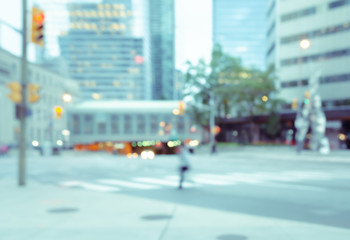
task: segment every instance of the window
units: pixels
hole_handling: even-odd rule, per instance
[[[106,123],[102,122],[98,123],[98,134],[106,134]]]
[[[350,49],[342,49],[340,50],[334,51],[321,54],[318,54],[306,56],[300,59],[301,58],[293,58],[281,60],[281,65],[283,66],[296,65],[299,61],[302,62],[317,61],[321,61],[329,59],[334,58],[342,57],[350,55]]]
[[[73,115],[73,133],[76,134],[80,134],[80,119],[79,115]]]
[[[144,134],[145,132],[145,116],[143,115],[138,115],[137,118],[137,132],[141,134]]]
[[[93,116],[89,114],[90,115],[85,115],[84,118],[84,133],[87,134],[92,134],[93,132]]]
[[[158,116],[154,114],[151,114],[150,117],[151,133],[158,133],[159,125],[158,120]]]
[[[328,8],[331,9],[339,7],[350,4],[350,0],[337,0],[339,1],[334,1],[330,3],[329,2]]]
[[[129,134],[132,133],[132,119],[131,115],[127,114],[125,115],[124,116],[124,132],[125,134]]]
[[[281,38],[281,44],[287,44],[293,42],[299,41],[304,38],[310,39],[315,38],[316,38],[332,34],[339,33],[345,31],[350,31],[350,22],[346,22],[346,23],[339,25],[329,27],[321,29],[316,30],[311,32],[308,32],[300,34],[290,36]]]
[[[179,134],[183,134],[185,131],[185,126],[184,117],[180,116],[179,116],[177,120],[177,131]]]
[[[267,13],[267,17],[269,17],[275,8],[275,2],[274,0],[269,8],[268,12]]]
[[[316,6],[309,8],[301,10],[301,11],[294,12],[287,14],[282,15],[281,18],[281,22],[284,22],[292,20],[299,18],[304,17],[315,14],[316,12]]]

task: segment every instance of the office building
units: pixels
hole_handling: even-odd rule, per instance
[[[350,96],[349,92],[350,86],[350,72],[349,68],[350,58],[350,0],[311,0],[307,1],[299,0],[290,1],[270,0],[268,4],[268,35],[266,56],[267,62],[276,66],[278,80],[277,85],[280,90],[279,96],[287,102],[282,112],[285,116],[295,114],[299,105],[306,101],[305,96],[310,89],[311,85],[310,79],[319,74],[317,92],[321,95],[323,109],[327,119],[327,134],[331,142],[331,147],[350,148]]]
[[[68,136],[64,134],[64,130],[67,130],[67,108],[71,105],[79,101],[80,97],[78,84],[73,80],[65,77],[53,72],[49,71],[41,66],[34,64],[28,64],[28,82],[40,86],[39,92],[40,97],[39,101],[28,105],[29,111],[27,111],[27,143],[29,144],[34,140],[40,144],[46,141],[56,144],[60,140],[63,144],[69,141]],[[10,145],[16,145],[19,140],[19,122],[16,118],[16,111],[15,103],[11,101],[8,96],[12,91],[5,85],[12,82],[20,82],[21,59],[11,54],[4,50],[0,49],[0,104],[1,108],[0,127],[0,143]],[[56,106],[62,107],[62,114],[60,118],[56,118],[54,110]],[[72,98],[71,102],[64,102],[62,98],[64,94],[69,94]]]
[[[223,48],[223,51],[231,55],[232,56],[241,58],[244,66],[250,67],[253,66],[260,69],[265,69],[265,61],[266,17],[266,0],[251,0],[247,1],[227,0],[213,0],[212,11],[213,9],[213,44],[219,43]]]
[[[139,38],[133,37],[132,30],[133,14],[131,0],[120,0],[113,3],[106,2],[97,4],[95,3],[73,3],[67,5],[70,17],[69,30],[59,38],[61,55],[68,63],[69,76],[78,81],[82,89],[82,97],[85,99],[117,99],[140,100],[145,99],[145,83],[143,45],[143,39]]]
[[[325,108],[334,108],[350,105],[350,97],[349,93],[350,85],[350,72],[349,68],[350,58],[350,1],[338,0],[316,0],[304,1],[300,0],[290,1],[282,1],[269,1],[269,5],[272,10],[269,13],[268,47],[267,54],[268,62],[276,65],[279,79],[279,84],[281,92],[281,96],[290,102],[295,98],[301,101],[304,97],[304,93],[309,87],[309,80],[312,75],[319,71],[321,75],[319,81],[320,85],[319,90]]]
[[[166,99],[174,99],[175,95],[174,90],[175,68],[175,15],[174,0],[149,0],[149,25],[150,48],[152,67],[152,89],[153,91],[152,98],[157,100]]]

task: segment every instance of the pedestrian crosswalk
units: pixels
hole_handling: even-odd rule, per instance
[[[285,184],[305,181],[316,180],[318,181],[331,179],[332,177],[329,173],[310,171],[287,171],[283,172],[264,172],[246,173],[230,172],[222,174],[202,173],[192,174],[183,185],[186,188],[192,188],[220,186],[231,186],[239,184],[250,184],[274,187],[273,186],[287,187],[286,186],[294,187],[297,185],[287,185]],[[76,180],[65,181],[59,182],[58,186],[65,188],[79,188],[87,190],[103,192],[117,192],[135,190],[154,190],[176,188],[179,183],[179,177],[174,175],[165,175],[167,176],[155,177],[151,177],[147,176],[143,177],[137,177],[126,179],[93,179],[88,181]],[[309,190],[312,188],[298,187],[301,189]]]

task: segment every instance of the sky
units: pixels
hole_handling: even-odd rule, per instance
[[[211,18],[212,14],[211,7],[211,0],[175,0],[176,28],[176,67],[180,69],[184,68],[184,64],[188,60],[195,63],[201,58],[205,58],[207,62],[209,61],[212,44],[212,27]],[[16,29],[21,29],[21,4],[22,0],[0,0],[0,28],[0,47],[1,47],[17,55],[21,55],[21,41],[20,34],[11,28],[10,26]],[[29,0],[29,5],[33,1]],[[4,22],[11,26],[2,23]],[[28,51],[31,51],[30,46]]]

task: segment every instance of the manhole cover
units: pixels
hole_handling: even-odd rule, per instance
[[[247,238],[247,237],[240,235],[228,234],[226,235],[221,235],[218,237],[216,238],[219,240],[246,240]]]
[[[56,208],[48,210],[49,213],[63,213],[76,212],[80,210],[77,208]]]
[[[165,215],[160,214],[156,215],[146,215],[141,217],[141,219],[146,220],[165,220],[170,219],[173,217],[170,215]]]

